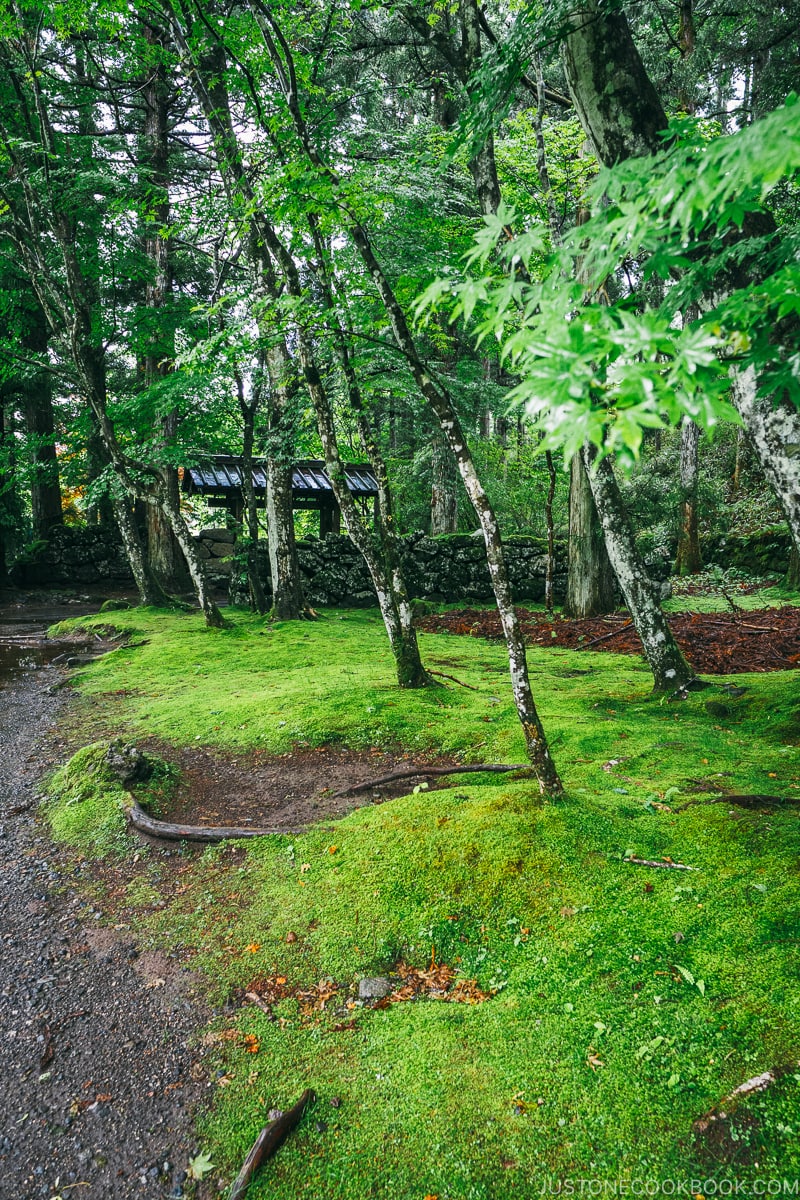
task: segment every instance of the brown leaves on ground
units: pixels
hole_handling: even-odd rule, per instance
[[[696,671],[707,674],[722,674],[784,670],[800,667],[800,607],[788,605],[782,607],[730,613],[681,613],[668,615],[668,621],[676,640]],[[635,654],[643,653],[640,640],[626,613],[586,619],[551,618],[544,614],[518,607],[520,622],[528,644]],[[501,640],[504,634],[496,610],[465,608],[426,616],[417,620],[418,627],[429,632],[442,632]]]
[[[490,998],[491,993],[482,991],[477,985],[476,981],[458,977],[452,967],[445,964],[433,965],[427,969],[418,969],[400,961],[395,970],[401,981],[389,996],[377,1002],[376,1007],[385,1007],[392,1004],[417,999],[431,999],[473,1004],[482,1002]]]
[[[427,969],[417,968],[401,961],[391,974],[390,979],[395,986],[390,994],[369,1006],[376,1008],[385,1008],[398,1003],[425,999],[474,1004],[490,999],[491,993],[480,990],[475,980],[459,977],[453,968],[445,964],[433,964]],[[329,978],[322,979],[315,987],[292,985],[284,975],[254,977],[240,995],[243,1002],[256,1006],[274,1019],[273,1008],[280,1001],[291,997],[297,1001],[301,1018],[307,1022],[329,1007],[331,1001],[338,998],[340,1010],[349,1011],[358,1008],[347,985],[339,985]],[[355,1028],[355,1019],[334,1027],[343,1030]],[[237,1031],[229,1031],[216,1037],[238,1037]]]

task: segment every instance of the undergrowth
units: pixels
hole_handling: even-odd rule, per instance
[[[205,975],[213,998],[233,1001],[232,1036],[208,1040],[219,1087],[200,1133],[221,1177],[232,1178],[270,1108],[289,1106],[307,1085],[317,1090],[317,1106],[249,1190],[249,1199],[298,1197],[475,1200],[534,1196],[564,1180],[760,1180],[800,1175],[800,826],[792,800],[800,798],[800,705],[795,672],[716,679],[708,690],[675,705],[651,697],[648,670],[635,657],[538,649],[530,653],[534,686],[568,792],[565,800],[545,805],[528,782],[465,778],[455,787],[369,806],[298,835],[213,848],[131,890],[140,936],[180,954]],[[300,743],[431,747],[469,759],[516,761],[522,754],[502,648],[473,639],[423,635],[424,660],[474,687],[405,692],[395,688],[378,618],[370,613],[327,613],[317,625],[269,625],[240,613],[225,631],[206,631],[197,617],[135,612],[114,614],[116,624],[147,645],[118,650],[81,673],[77,720],[96,730],[274,754]],[[391,971],[399,959],[420,966],[447,961],[491,997],[473,1005],[423,999],[369,1010],[356,1004],[358,979]],[[64,829],[89,853],[95,833],[76,836],[76,816],[106,784],[94,745],[72,760],[68,780],[88,780],[83,800],[54,779]],[[772,1067],[784,1069],[779,1082],[743,1104],[707,1138],[695,1135],[692,1124],[744,1080]],[[288,991],[269,1015],[241,998],[280,978]],[[751,810],[708,801],[728,792],[777,796]],[[625,858],[671,859],[695,870],[647,869]],[[298,988],[328,996],[323,1006],[298,1001]]]

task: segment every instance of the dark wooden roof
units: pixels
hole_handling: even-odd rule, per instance
[[[242,459],[232,456],[215,456],[202,465],[184,469],[182,487],[186,493],[222,499],[241,493],[242,480]],[[292,471],[292,484],[295,499],[317,499],[323,502],[333,500],[332,487],[321,460],[304,460],[294,464]],[[346,479],[350,492],[357,496],[373,497],[378,494],[377,482],[371,466],[364,464],[345,464]],[[263,496],[266,489],[266,473],[263,463],[256,463],[253,468],[253,484],[257,494]]]

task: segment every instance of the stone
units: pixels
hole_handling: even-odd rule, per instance
[[[392,992],[393,987],[390,981],[387,977],[364,977],[359,982],[358,995],[360,1000],[375,1000],[384,998]]]
[[[201,540],[211,542],[224,542],[232,545],[236,540],[236,531],[223,527],[213,527],[201,530],[199,535]]]
[[[136,782],[146,779],[151,774],[151,766],[145,755],[133,745],[123,743],[121,739],[115,739],[109,746],[105,759],[111,771],[119,780],[122,785],[127,787]]]
[[[232,543],[217,541],[213,542],[205,542],[211,556],[218,558],[226,558],[230,557],[233,548]]]

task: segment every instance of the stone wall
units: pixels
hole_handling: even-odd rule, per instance
[[[109,583],[125,585],[132,582],[130,568],[118,532],[114,529],[100,527],[64,526],[52,530],[47,540],[35,543],[20,556],[12,571],[12,581],[20,587],[70,587]]]
[[[468,534],[431,538],[416,533],[403,539],[403,563],[411,596],[438,602],[479,602],[492,600],[493,596],[482,537]],[[298,555],[307,601],[314,606],[371,606],[377,602],[364,560],[346,535],[328,534],[319,538],[298,541]],[[546,544],[541,538],[511,537],[506,543],[509,572],[516,597],[520,600],[540,601],[544,599]],[[222,584],[231,579],[233,563],[222,556],[223,541],[214,542],[220,531],[210,531],[201,536],[207,548],[206,565],[215,583]],[[554,583],[556,601],[562,600],[566,580],[566,546],[559,542],[556,548],[556,572]],[[262,552],[262,576],[267,592],[272,591],[266,552]],[[235,574],[233,590],[236,599],[244,599],[246,590]]]
[[[129,567],[117,534],[101,527],[66,527],[54,530],[48,541],[35,544],[15,565],[12,578],[19,587],[71,587],[105,583],[124,585],[132,583]],[[433,538],[414,533],[403,539],[403,561],[412,597],[450,603],[491,601],[492,593],[482,537],[474,533]],[[327,534],[323,538],[298,541],[298,553],[307,599],[314,606],[372,606],[376,601],[365,563],[346,535]],[[703,539],[704,561],[761,574],[783,575],[787,568],[790,545],[788,532],[774,529],[746,537],[716,537]],[[547,543],[542,539],[514,535],[505,541],[510,576],[516,597],[521,601],[543,601]],[[237,598],[245,598],[235,555],[235,533],[222,527],[203,530],[196,540],[212,581],[218,588],[231,589]],[[653,550],[644,538],[641,545],[651,576],[659,581],[668,577],[671,563],[668,555]],[[566,543],[556,543],[555,601],[562,600],[566,579]],[[262,577],[268,592],[272,590],[266,545],[261,546]]]

